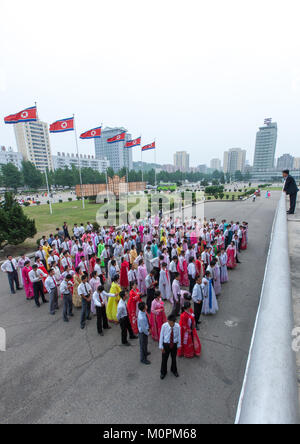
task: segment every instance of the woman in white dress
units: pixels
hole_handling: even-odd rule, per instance
[[[206,270],[205,276],[202,281],[205,287],[204,288],[204,297],[202,310],[202,314],[207,315],[211,314],[212,315],[217,313],[219,309],[218,304],[212,282],[212,277],[210,272]]]

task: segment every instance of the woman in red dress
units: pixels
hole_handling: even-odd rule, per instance
[[[132,288],[127,305],[127,310],[131,326],[133,331],[136,336],[139,333],[138,328],[137,318],[138,312],[138,304],[142,301],[141,297],[140,292],[137,287],[137,282],[135,281]]]
[[[201,343],[196,330],[196,325],[194,316],[190,313],[191,304],[187,300],[184,304],[183,311],[180,318],[181,336],[181,346],[178,350],[178,356],[189,358],[193,358],[195,356],[200,356],[201,352]]]
[[[44,284],[46,279],[47,279],[48,275],[48,273],[44,265],[39,257],[35,257],[35,262],[38,267],[41,271],[47,275],[47,277],[43,277],[42,275],[43,287],[45,295],[47,292],[47,290]]]
[[[120,271],[120,286],[124,289],[128,289],[129,285],[128,275],[129,269],[129,264],[123,257]]]

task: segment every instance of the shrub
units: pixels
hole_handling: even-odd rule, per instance
[[[42,203],[40,201],[36,201],[36,205],[40,205]]]
[[[27,207],[30,206],[30,203],[27,201],[23,203],[23,206]]]
[[[229,201],[229,197],[230,197],[228,193],[226,196],[227,201],[228,199]]]
[[[59,203],[62,203],[64,201],[61,199],[59,199]]]
[[[224,193],[219,193],[219,197],[222,201],[224,197]]]
[[[209,197],[206,199],[211,200],[211,196],[207,196]]]
[[[73,199],[69,197],[68,200],[70,203]]]
[[[235,199],[235,196],[233,194],[232,196],[232,201],[236,200]]]

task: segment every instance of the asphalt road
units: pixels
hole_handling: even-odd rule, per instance
[[[216,316],[203,318],[200,334],[203,350],[201,357],[190,360],[181,358],[178,365],[180,378],[176,379],[170,372],[164,381],[159,379],[161,354],[156,343],[150,340],[151,366],[140,365],[138,341],[133,341],[133,347],[128,348],[120,346],[120,328],[116,326],[102,337],[97,336],[95,318],[83,332],[79,327],[79,312],[75,312],[75,316],[69,324],[62,323],[61,313],[53,317],[48,315],[48,305],[37,309],[32,302],[25,301],[23,291],[9,296],[7,277],[1,272],[0,279],[0,326],[7,330],[7,352],[0,352],[0,423],[143,423],[154,424],[233,423],[243,379],[253,327],[259,300],[272,224],[279,194],[274,192],[270,201],[260,197],[255,204],[251,201],[239,202],[209,203],[205,205],[206,218],[245,220],[249,221],[249,249],[240,256],[242,264],[230,274],[230,282],[224,286],[219,300],[220,310]]]

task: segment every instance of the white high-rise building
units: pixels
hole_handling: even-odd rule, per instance
[[[23,157],[21,153],[20,152],[16,152],[10,147],[6,148],[5,146],[1,146],[0,149],[0,166],[3,165],[10,163],[14,164],[19,170],[21,170]]]
[[[224,151],[224,156],[223,167],[224,173],[228,173],[233,174],[237,171],[241,171],[242,173],[245,169],[246,161],[246,150],[242,150],[241,148],[232,148],[225,152]]]
[[[185,151],[179,151],[174,154],[174,163],[175,169],[180,171],[183,172],[188,172],[189,170],[189,154]]]
[[[294,158],[294,162],[293,169],[295,170],[299,170],[300,168],[300,157],[296,157]]]
[[[37,120],[38,121],[20,123],[14,124],[14,128],[17,146],[24,159],[31,162],[41,171],[45,171],[46,168],[53,171],[53,166],[48,128],[48,124]]]
[[[258,172],[263,171],[274,169],[275,165],[275,155],[277,140],[277,123],[272,123],[272,119],[265,119],[265,126],[259,128],[259,131],[257,132],[255,150],[253,170]]]
[[[221,169],[221,160],[219,159],[212,159],[210,162],[210,168],[215,171],[215,170],[220,171]]]
[[[90,155],[83,154],[79,154],[80,166],[82,168],[90,168],[101,173],[105,173],[107,169],[110,165],[108,159],[95,159],[94,156]],[[57,155],[52,155],[54,170],[61,168],[64,169],[65,167],[72,168],[73,164],[77,168],[79,167],[79,163],[77,154],[71,153],[62,153],[58,152]]]
[[[120,170],[125,167],[130,170],[134,169],[133,168],[132,155],[132,149],[124,148],[124,141],[117,142],[113,143],[107,143],[107,139],[111,138],[123,132],[128,131],[122,127],[112,128],[108,127],[103,130],[102,129],[101,138],[94,139],[95,147],[95,155],[96,159],[104,159],[106,158],[109,162],[111,168],[116,172]],[[126,136],[126,141],[131,140],[131,134],[127,133]]]

